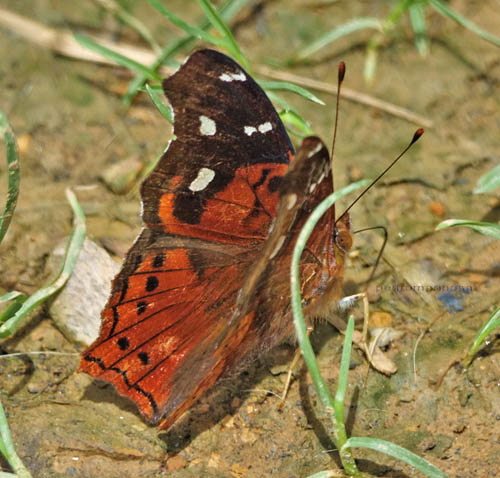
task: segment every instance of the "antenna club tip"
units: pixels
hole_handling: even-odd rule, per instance
[[[415,143],[424,133],[424,129],[423,128],[419,128],[415,133],[411,142],[411,144]]]
[[[344,79],[346,70],[345,62],[343,61],[342,60],[339,64],[338,71],[338,79],[339,83],[342,83]]]

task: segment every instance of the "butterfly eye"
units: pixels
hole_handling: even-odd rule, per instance
[[[349,251],[352,246],[353,242],[352,234],[348,231],[344,230],[345,231],[338,231],[336,235],[335,241],[338,247],[345,252]]]

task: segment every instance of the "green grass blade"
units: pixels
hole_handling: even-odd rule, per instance
[[[224,22],[228,22],[250,1],[248,0],[230,0],[219,9],[218,11],[221,18]]]
[[[189,35],[185,37],[177,40],[162,48],[162,51],[150,68],[155,71],[163,64],[167,62],[173,56],[181,51],[195,41],[196,37]],[[224,21],[228,21],[250,0],[230,0],[220,8],[220,16]],[[137,91],[144,83],[148,79],[143,75],[138,74],[129,84],[127,93],[123,99],[126,104],[130,104]],[[206,18],[199,26],[200,29],[205,30],[211,25]]]
[[[308,476],[307,478],[338,478],[339,476],[338,472],[331,471],[327,470],[325,470]]]
[[[490,42],[496,45],[496,46],[500,46],[500,38],[482,29],[462,15],[452,9],[446,4],[439,0],[429,0],[429,4],[440,14],[453,20],[464,27],[468,29],[485,40]]]
[[[498,307],[489,318],[486,322],[480,329],[477,334],[464,362],[464,368],[467,368],[470,364],[473,358],[483,344],[487,337],[491,333],[500,326],[500,307]]]
[[[375,77],[376,69],[377,67],[379,50],[381,45],[378,38],[374,38],[367,43],[365,59],[363,72],[363,76],[367,84],[372,84]]]
[[[225,47],[226,44],[225,40],[215,36],[196,26],[187,23],[168,9],[158,0],[148,0],[152,6],[172,23],[191,36],[220,47]]]
[[[20,176],[16,140],[13,132],[4,113],[0,110],[0,134],[3,138],[5,143],[8,181],[7,192],[7,198],[5,207],[3,211],[0,215],[0,245],[5,235],[11,221],[17,202],[19,191]]]
[[[322,105],[326,104],[320,99],[306,89],[298,85],[289,82],[277,81],[258,81],[259,85],[265,90],[278,91],[287,91],[292,92],[308,100],[316,103]]]
[[[330,412],[334,411],[334,403],[319,369],[311,344],[307,335],[302,309],[300,290],[299,270],[300,258],[315,225],[327,210],[341,197],[369,184],[366,179],[352,184],[330,195],[321,202],[311,214],[301,230],[297,239],[292,256],[290,278],[291,300],[293,319],[298,341],[305,361],[323,407]],[[332,417],[335,444],[339,449],[347,439],[343,421],[338,423],[333,412]],[[352,475],[358,473],[352,456],[348,449],[344,449],[341,455],[341,461],[347,473]]]
[[[391,11],[384,23],[386,24],[390,24],[394,25],[407,10],[414,0],[400,0],[396,5]]]
[[[342,353],[341,363],[338,380],[337,390],[335,396],[335,411],[337,420],[344,423],[344,406],[346,390],[347,390],[348,376],[352,346],[352,338],[354,330],[354,317],[350,315],[345,333],[344,343]]]
[[[300,116],[296,109],[287,101],[272,91],[266,91],[266,93],[268,97],[274,104],[278,105],[286,110],[293,111],[298,115]]]
[[[313,132],[308,122],[299,114],[293,110],[284,110],[279,113],[280,118],[286,125],[289,132],[294,135],[301,138],[311,136]],[[298,128],[297,132],[294,128]]]
[[[243,54],[231,31],[213,6],[209,0],[197,0],[203,10],[207,18],[215,29],[221,34],[225,44],[226,49],[230,51],[235,60],[242,65],[245,69],[250,70],[250,66],[247,59]]]
[[[148,68],[151,70],[156,72],[158,68],[195,39],[196,38],[190,36],[176,41],[172,44],[162,50],[160,54],[153,64]],[[128,86],[127,93],[122,100],[129,105],[139,89],[149,77],[140,73],[139,75],[130,82]]]
[[[24,296],[25,298],[25,294],[21,292],[17,291],[12,291],[2,296],[0,296],[0,304],[8,302],[12,300],[14,300]]]
[[[8,302],[13,301],[5,310],[0,313],[0,324],[2,324],[12,317],[21,307],[24,302],[26,301],[27,297],[26,295],[17,291],[13,291],[6,294],[0,298],[0,304]]]
[[[344,447],[358,447],[369,448],[393,457],[410,465],[431,478],[446,478],[449,476],[427,461],[411,452],[399,446],[384,440],[366,437],[350,437],[347,441]]]
[[[374,17],[367,17],[363,18],[357,18],[343,24],[327,32],[312,43],[299,51],[290,61],[291,63],[304,60],[331,43],[342,37],[361,30],[368,29],[373,29],[382,32],[383,30],[383,26],[380,20]]]
[[[415,34],[415,44],[417,49],[419,53],[422,57],[426,57],[429,52],[429,41],[427,35],[427,31],[425,18],[423,6],[419,3],[412,3],[409,7],[408,11],[409,15],[410,23]]]
[[[128,11],[116,0],[113,2],[108,2],[110,10],[117,16],[117,18],[134,30],[149,44],[152,49],[156,54],[160,54],[161,50],[158,44],[154,39],[151,33],[144,23],[134,16]]]
[[[482,176],[478,181],[473,191],[475,194],[484,193],[490,192],[500,187],[500,164],[495,167]]]
[[[0,451],[7,461],[13,470],[15,474],[5,473],[5,476],[10,476],[18,478],[31,478],[31,474],[26,468],[17,454],[14,446],[8,425],[7,419],[2,405],[0,402]]]
[[[493,223],[476,221],[457,219],[451,219],[443,221],[435,227],[436,231],[444,229],[450,227],[468,227],[484,235],[490,236],[500,240],[500,225]]]
[[[164,118],[172,124],[173,124],[174,120],[171,108],[165,105],[162,100],[156,88],[152,88],[152,87],[146,83],[145,88],[151,99]],[[161,92],[161,87],[160,90]]]
[[[21,320],[31,312],[39,305],[61,289],[69,278],[76,262],[85,237],[85,216],[72,190],[66,189],[66,195],[74,213],[73,228],[65,253],[64,262],[58,275],[52,283],[38,290],[26,300],[15,314],[4,323],[0,325],[0,338],[4,338],[12,334],[16,329]]]
[[[280,118],[285,125],[290,134],[302,139],[313,134],[313,132],[309,124],[292,105],[272,91],[267,91],[266,93],[273,103],[283,108],[279,113]],[[292,128],[298,128],[298,132],[294,129]]]
[[[159,75],[153,70],[133,60],[103,46],[99,44],[87,36],[79,34],[74,35],[75,40],[85,47],[100,54],[105,57],[119,64],[124,67],[142,74],[151,81],[160,81],[161,79]]]

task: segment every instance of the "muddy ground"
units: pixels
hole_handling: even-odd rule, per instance
[[[406,20],[382,49],[375,83],[370,88],[362,81],[364,33],[340,41],[317,56],[314,63],[285,71],[334,84],[339,59],[348,64],[347,86],[410,109],[434,122],[414,149],[351,211],[355,229],[384,224],[389,230],[389,245],[372,289],[372,310],[390,313],[393,327],[405,334],[387,350],[400,369],[390,379],[370,369],[361,353],[354,351],[349,379],[349,435],[385,438],[420,454],[454,477],[494,477],[500,468],[500,383],[499,342],[495,340],[476,358],[467,375],[452,367],[438,389],[435,384],[450,360],[461,355],[500,299],[500,243],[464,228],[433,232],[440,220],[457,217],[498,222],[500,214],[499,194],[475,195],[471,192],[479,177],[498,163],[500,50],[433,12],[428,19],[432,43],[430,55],[423,60],[416,52]],[[277,410],[286,370],[294,348],[284,344],[232,382],[221,384],[167,433],[146,425],[132,405],[104,386],[77,372],[79,350],[56,329],[44,307],[39,309],[14,337],[1,343],[1,354],[44,351],[69,353],[2,357],[0,361],[1,396],[19,454],[35,477],[188,477],[193,476],[236,477],[303,477],[324,469],[339,469],[328,418],[321,409],[305,367],[298,372],[283,410]],[[32,293],[49,280],[45,265],[53,247],[70,233],[72,215],[63,191],[69,186],[93,186],[76,192],[87,214],[88,237],[122,257],[140,229],[138,194],[113,194],[101,179],[110,169],[150,163],[166,146],[172,130],[144,96],[127,109],[119,100],[129,76],[122,70],[64,58],[0,28],[0,103],[20,140],[22,182],[19,202],[10,231],[0,248],[0,294],[14,289]],[[253,3],[255,10],[244,10],[235,23],[235,34],[243,50],[255,64],[282,59],[326,29],[357,16],[386,16],[388,1],[338,2],[269,1]],[[418,125],[357,103],[343,101],[335,162],[336,183],[340,186],[360,177],[373,178],[407,143]],[[91,2],[0,0],[0,6],[54,28],[98,32],[116,40],[142,44],[140,39]],[[360,291],[378,251],[379,235],[358,235],[346,274],[346,294]],[[313,337],[323,373],[334,391],[343,338],[331,327],[321,323]],[[488,31],[498,32],[500,13],[497,1],[453,1],[449,4]],[[417,472],[383,455],[356,449],[361,470],[380,476],[403,477],[420,476]],[[319,93],[327,108],[289,97],[328,144],[331,138],[333,97]],[[146,2],[138,2],[133,11],[163,44],[179,33],[154,13]],[[190,21],[200,17],[196,2],[168,1],[168,6]],[[442,287],[428,292],[396,288],[408,284]],[[0,161],[0,197],[5,197],[5,162]],[[446,287],[461,286],[460,290],[441,295]]]

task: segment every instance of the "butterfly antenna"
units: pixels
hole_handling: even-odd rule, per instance
[[[402,157],[423,134],[425,129],[419,128],[414,134],[413,138],[408,145],[392,162],[386,169],[379,174],[377,178],[372,181],[360,194],[348,207],[339,217],[336,221],[337,222],[366,194],[396,163]]]
[[[333,168],[333,158],[336,140],[338,126],[339,114],[339,108],[341,88],[345,75],[346,67],[343,61],[339,63],[338,72],[338,82],[336,102],[335,112],[334,131],[330,158],[330,162]],[[332,182],[333,180],[333,174],[332,176]]]
[[[355,234],[367,231],[379,229],[383,231],[384,237],[382,245],[378,253],[376,260],[374,264],[370,275],[367,281],[366,280],[366,285],[370,284],[374,277],[377,268],[379,264],[381,259],[388,240],[388,232],[386,227],[382,226],[373,226],[354,231],[353,234]]]

